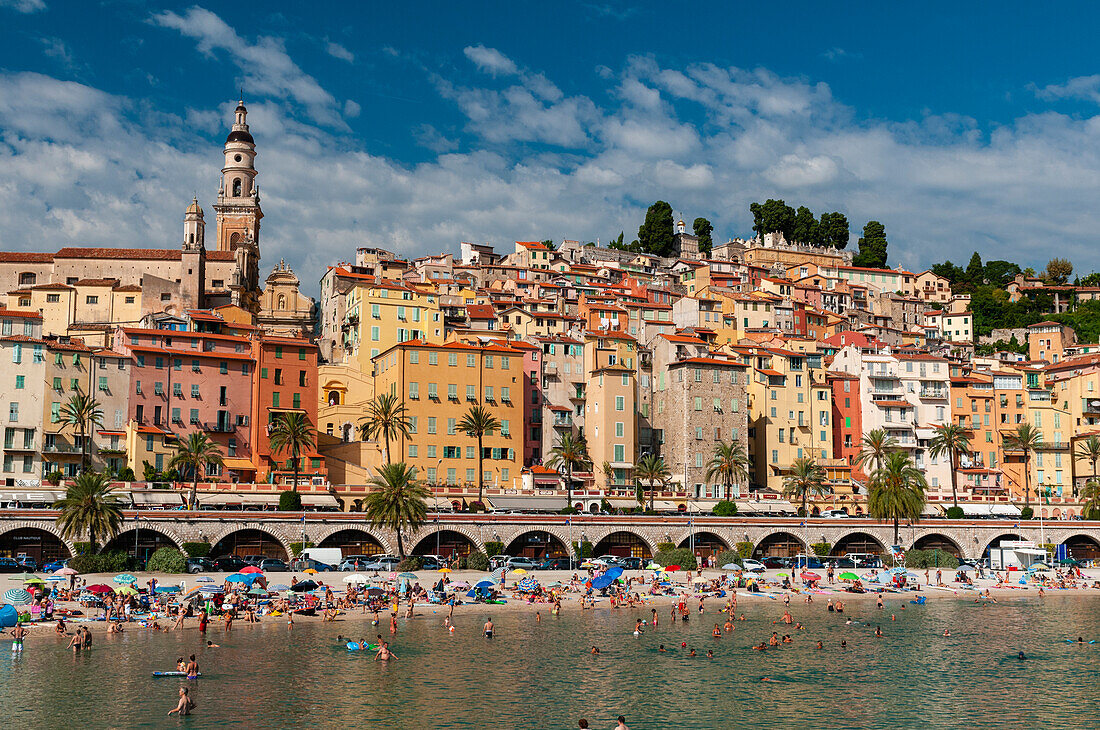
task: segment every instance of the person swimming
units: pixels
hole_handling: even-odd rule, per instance
[[[1019,651],[1017,656],[1018,660],[1022,660],[1020,661],[1026,660],[1026,657],[1023,651]]]

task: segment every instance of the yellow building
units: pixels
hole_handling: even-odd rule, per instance
[[[115,279],[80,279],[71,284],[50,283],[17,290],[9,293],[9,302],[16,305],[19,310],[35,310],[43,317],[43,336],[80,336],[89,346],[109,346],[108,333],[119,323],[137,323],[142,317],[142,288],[134,285],[119,285]]]
[[[425,290],[396,281],[358,282],[347,294],[345,316],[341,327],[345,350],[350,354],[347,360],[358,362],[364,372],[370,372],[369,361],[402,342],[418,339],[427,342],[441,342],[443,338],[443,318],[440,312],[437,294],[432,290]]]
[[[418,475],[428,483],[463,487],[466,497],[477,494],[477,442],[465,434],[457,427],[473,405],[482,405],[502,424],[500,430],[483,436],[483,484],[489,491],[519,488],[523,458],[524,405],[523,400],[523,353],[500,344],[476,345],[457,342],[436,345],[417,340],[397,344],[374,358],[376,391],[396,394],[406,405],[412,433],[391,443],[391,461],[401,460],[417,469]]]
[[[607,491],[632,489],[631,475],[637,450],[636,415],[636,384],[634,372],[621,362],[599,365],[588,370],[585,403],[585,435],[597,480]]]

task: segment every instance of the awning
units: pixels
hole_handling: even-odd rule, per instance
[[[277,505],[279,501],[279,494],[259,493],[241,493],[221,492],[223,493],[200,494],[198,500],[201,505]]]
[[[425,501],[429,511],[452,510],[454,506],[452,502],[452,498],[440,495],[433,494],[428,496]],[[460,505],[462,501],[461,496],[454,498]]]
[[[959,505],[963,509],[964,515],[983,516],[996,516],[1019,517],[1021,513],[1019,509],[1012,505],[1002,504],[973,504],[963,503]]]
[[[99,430],[98,433],[105,436],[126,436],[126,431],[109,430]]]
[[[741,511],[743,503],[745,506],[745,511],[761,514],[793,514],[798,510],[789,502],[781,500],[762,500],[760,501],[737,502],[738,510]]]
[[[0,493],[0,502],[17,501],[23,503],[46,503],[51,504],[65,496],[65,492],[45,491],[24,492],[6,491]]]
[[[921,516],[927,516],[938,517],[943,515],[943,508],[940,506],[926,503],[922,509]]]
[[[223,465],[229,469],[249,471],[256,471],[256,466],[248,459],[236,457],[225,457],[223,460]]]
[[[610,498],[607,500],[612,507],[620,509],[631,509],[639,506],[637,499]],[[643,507],[648,508],[648,500],[647,498]]]
[[[154,505],[168,505],[179,506],[185,504],[184,494],[182,492],[164,490],[160,491],[134,491],[130,493],[135,506]]]
[[[673,512],[679,511],[678,503],[667,500],[654,500],[654,510],[658,511]],[[648,506],[648,499],[647,504]]]
[[[517,495],[491,496],[487,498],[489,503],[493,510],[525,511],[559,511],[567,506],[565,495],[535,495]]]
[[[634,464],[630,462],[620,462],[614,461],[609,463],[610,467],[617,469],[624,469],[629,470],[634,468]]]
[[[325,494],[313,493],[311,494],[301,494],[301,498],[303,506],[316,507],[328,507],[339,508],[339,501],[331,494]]]

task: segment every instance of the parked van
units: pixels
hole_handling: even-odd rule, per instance
[[[338,567],[343,560],[342,548],[325,548],[311,547],[303,550],[301,556],[303,558],[307,558],[327,564],[334,568]]]

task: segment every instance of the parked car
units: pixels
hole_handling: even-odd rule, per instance
[[[374,561],[377,556],[355,555],[350,555],[345,557],[338,567],[338,570],[346,572],[361,570],[365,565]]]
[[[13,558],[8,558],[0,558],[0,573],[17,573],[24,572],[18,562]]]
[[[246,564],[256,566],[258,567],[261,562],[265,559],[263,555],[246,555],[243,559]]]
[[[446,563],[439,556],[431,555],[425,555],[423,556],[416,556],[419,561],[420,561],[422,569],[429,570],[437,570],[445,566]]]
[[[291,569],[297,571],[303,571],[307,569],[312,569],[321,572],[330,572],[336,569],[332,565],[310,558],[299,558],[291,563]]]
[[[400,562],[398,558],[394,556],[379,556],[378,558],[368,563],[362,567],[363,570],[374,571],[392,571],[396,569]]]
[[[214,562],[205,557],[189,557],[186,562],[186,566],[188,574],[196,574],[202,572],[212,572],[216,570]]]
[[[861,567],[857,562],[850,557],[844,556],[829,561],[835,570],[850,569],[857,569]]]
[[[496,570],[505,565],[509,557],[510,556],[504,555],[495,555],[491,557],[489,562],[490,566],[490,570]]]
[[[619,558],[617,565],[625,570],[638,570],[643,569],[646,563],[642,558],[630,556]]]
[[[766,570],[766,566],[762,563],[756,560],[750,558],[748,559],[743,559],[741,562],[743,569],[748,572],[762,573]]]
[[[804,554],[798,554],[794,559],[791,567],[796,570],[815,569],[822,569],[824,566],[820,558]]]
[[[848,513],[842,510],[826,510],[821,513],[819,517],[828,518],[838,518],[843,519],[851,517]]]
[[[522,569],[528,571],[532,571],[537,569],[536,563],[531,559],[523,557],[511,557],[506,561],[506,565],[509,570],[513,570]]]
[[[566,570],[570,569],[570,562],[569,558],[548,558],[539,563],[537,570]]]
[[[213,559],[214,570],[234,573],[250,565],[239,557],[234,555],[222,556]]]
[[[17,561],[24,571],[29,572],[36,572],[38,568],[36,561],[28,557],[23,557],[17,558]]]
[[[260,569],[266,573],[271,572],[290,572],[290,569],[286,562],[280,559],[271,558],[267,558],[262,560],[258,566]]]
[[[618,556],[610,554],[605,554],[595,559],[602,561],[609,566],[619,565],[622,558]]]
[[[762,564],[768,569],[788,569],[791,564],[791,558],[773,556],[763,559]]]
[[[67,559],[58,560],[50,562],[44,565],[42,571],[52,573],[65,567],[67,567],[72,558],[65,558]]]

